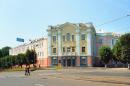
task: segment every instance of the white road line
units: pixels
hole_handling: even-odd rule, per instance
[[[61,74],[63,73],[45,73],[41,74],[37,74],[41,76],[42,75],[52,75]]]
[[[33,84],[36,86],[43,86],[45,85],[39,84]]]

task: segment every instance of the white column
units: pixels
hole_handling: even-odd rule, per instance
[[[92,40],[92,35],[90,31],[89,31],[87,35],[87,49],[88,53],[87,54],[88,56],[92,56],[92,43],[91,38]]]
[[[51,37],[51,32],[49,30],[48,35],[48,56],[51,56],[52,49],[51,45],[52,35]]]
[[[61,56],[61,32],[62,31],[58,30],[58,56]]]
[[[79,31],[80,33],[79,24],[76,29],[76,53],[79,57],[80,55],[80,36]]]

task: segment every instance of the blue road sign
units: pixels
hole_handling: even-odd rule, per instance
[[[24,39],[22,38],[17,38],[15,39],[19,42],[24,42]]]

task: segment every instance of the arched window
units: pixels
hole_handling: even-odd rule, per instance
[[[70,41],[70,33],[67,33],[67,41]]]

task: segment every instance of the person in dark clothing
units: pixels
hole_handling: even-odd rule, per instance
[[[28,65],[27,70],[27,74],[30,75],[30,67]]]
[[[30,66],[26,66],[25,71],[25,76],[26,76],[30,75]]]
[[[25,76],[28,75],[27,72],[27,67],[25,67]]]

